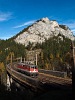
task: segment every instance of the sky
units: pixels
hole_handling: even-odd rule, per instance
[[[51,20],[55,20],[60,24],[66,25],[70,28],[74,35],[75,35],[75,0],[0,0],[0,39],[5,39],[3,40],[10,38],[14,36],[18,33],[23,29],[30,25],[36,21],[42,18],[47,17]]]

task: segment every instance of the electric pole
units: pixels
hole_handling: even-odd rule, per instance
[[[75,82],[74,79],[75,81],[75,76],[74,71],[75,73],[75,52],[74,41],[72,41],[71,46],[73,57],[73,61],[72,74],[72,81],[73,79],[72,84],[73,88],[75,91],[75,87],[74,84],[75,86]]]
[[[36,67],[37,65],[37,53],[36,55]]]
[[[11,61],[10,62],[12,66],[12,60],[13,62],[12,56],[13,58],[14,54],[15,53],[11,52],[10,53],[11,59],[10,57]]]
[[[73,54],[74,66],[74,70],[75,68],[75,50],[74,43],[72,41],[73,50]]]

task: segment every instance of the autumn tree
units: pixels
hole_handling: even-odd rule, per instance
[[[54,71],[53,60],[53,54],[50,54],[50,61],[51,69],[53,69]]]
[[[0,62],[0,74],[1,80],[1,84],[4,84],[5,86],[6,82],[6,72],[5,67],[3,62]]]

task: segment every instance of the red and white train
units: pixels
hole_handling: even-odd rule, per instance
[[[37,76],[38,74],[38,67],[35,65],[22,63],[18,63],[16,67],[17,71],[18,71],[25,74],[29,76]]]

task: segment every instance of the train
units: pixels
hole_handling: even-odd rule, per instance
[[[38,66],[31,64],[19,63],[17,63],[16,67],[17,71],[22,73],[28,76],[38,76]]]

